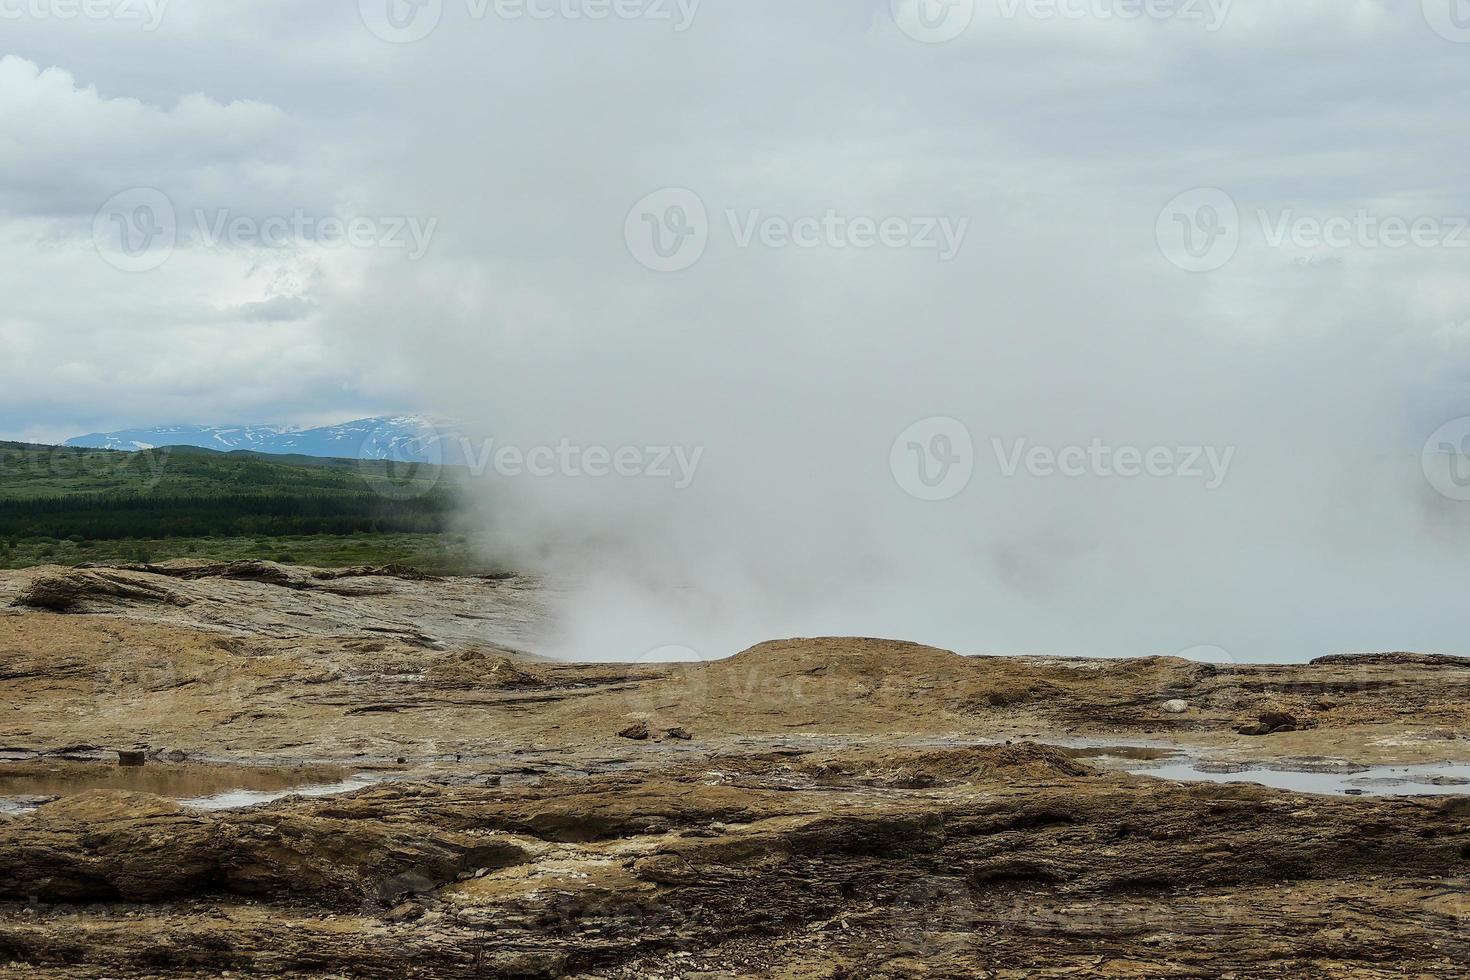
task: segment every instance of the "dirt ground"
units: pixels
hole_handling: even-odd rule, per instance
[[[1470,762],[1470,661],[1409,654],[1355,655],[1289,667],[1218,665],[1166,658],[1115,661],[972,657],[894,640],[831,638],[772,641],[713,664],[563,665],[533,656],[537,585],[526,579],[431,579],[402,568],[325,571],[253,563],[0,572],[0,795],[38,797],[0,820],[0,975],[74,977],[179,976],[829,978],[886,977],[1463,977],[1470,968],[1470,795],[1327,796],[1238,784],[1180,783],[1125,772],[1088,746],[1140,745],[1139,757],[1176,748],[1203,765],[1333,771],[1363,766]],[[359,776],[352,792],[209,810],[176,801],[216,791],[249,766],[238,787],[260,790]],[[143,774],[122,776],[118,753],[141,753]]]

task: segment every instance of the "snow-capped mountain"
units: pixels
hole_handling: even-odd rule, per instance
[[[225,452],[243,450],[270,454],[286,454],[355,459],[389,459],[406,462],[461,463],[459,431],[452,423],[435,422],[417,415],[361,419],[330,426],[311,428],[270,425],[241,425],[207,426],[175,425],[85,435],[66,440],[66,446],[134,451],[165,446],[193,446]]]

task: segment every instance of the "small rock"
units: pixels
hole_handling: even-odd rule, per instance
[[[1259,716],[1261,724],[1266,725],[1275,730],[1294,729],[1298,721],[1293,715],[1283,711],[1266,711]]]
[[[666,734],[668,738],[679,740],[692,740],[692,734],[682,727],[669,728]]]
[[[1164,711],[1171,714],[1181,714],[1187,712],[1189,705],[1184,700],[1174,699],[1166,702],[1163,706]]]
[[[389,921],[400,922],[414,921],[424,916],[424,909],[412,902],[402,902],[387,913],[386,917]]]
[[[1283,711],[1269,710],[1260,714],[1258,724],[1238,726],[1236,730],[1239,734],[1255,736],[1261,736],[1279,733],[1297,731],[1299,726],[1297,718],[1293,715]]]
[[[646,721],[639,721],[618,732],[619,737],[632,740],[647,740],[650,736],[650,730]]]

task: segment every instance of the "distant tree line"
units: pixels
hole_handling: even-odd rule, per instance
[[[445,492],[431,492],[399,501],[370,493],[318,495],[275,494],[190,496],[84,495],[18,500],[0,500],[0,536],[11,538],[75,538],[97,540],[217,536],[348,534],[363,532],[402,533],[436,533],[446,530],[455,499]]]
[[[433,486],[446,476],[445,472],[428,465],[369,460],[333,460],[278,462],[253,457],[223,456],[169,448],[130,453],[62,447],[29,447],[0,443],[0,498],[97,493],[153,493],[175,496],[242,493],[256,494],[369,493],[378,485],[397,490],[416,485]]]

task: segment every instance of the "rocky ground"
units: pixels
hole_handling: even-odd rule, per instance
[[[1176,783],[1123,771],[1095,745],[1176,746],[1208,764],[1329,770],[1371,764],[1470,762],[1470,661],[1404,654],[1350,656],[1290,667],[1212,665],[1165,658],[1113,661],[971,657],[892,640],[824,639],[774,641],[712,665],[565,665],[532,657],[538,593],[530,580],[429,579],[403,568],[318,571],[258,563],[190,564],[0,573],[0,782],[47,790],[0,823],[0,976],[101,977],[257,975],[371,977],[1461,977],[1470,969],[1470,796],[1324,796],[1238,784]],[[233,772],[252,789],[357,775],[372,782],[343,795],[287,798],[248,808],[200,809],[178,785],[221,787]],[[117,753],[139,753],[145,765],[123,781]]]

